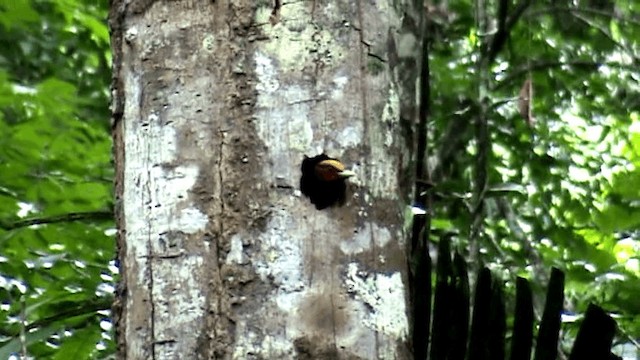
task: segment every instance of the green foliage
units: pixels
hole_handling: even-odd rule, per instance
[[[482,68],[483,52],[495,31],[484,34],[477,28],[482,22],[469,0],[455,0],[431,16],[437,20],[430,24],[431,127],[429,131],[431,162],[438,164],[432,172],[435,199],[433,225],[441,230],[459,231],[458,248],[477,260],[505,273],[513,282],[517,274],[542,281],[550,266],[557,266],[567,274],[567,311],[582,312],[593,302],[620,316],[617,320],[625,334],[637,339],[640,335],[640,322],[630,320],[640,316],[637,300],[640,296],[640,144],[638,45],[640,37],[639,6],[635,1],[605,2],[582,1],[558,4],[552,1],[531,2],[510,31],[508,38],[493,62]],[[519,112],[518,97],[527,77],[533,85],[532,113],[536,121],[531,127]],[[476,156],[484,151],[488,151],[487,181],[481,194],[474,189],[480,165]],[[476,125],[485,117],[490,136],[488,149],[483,149]],[[498,1],[484,2],[489,23],[496,24]],[[509,1],[509,17],[526,1]],[[477,243],[477,252],[469,252],[470,243]],[[473,212],[481,203],[483,211]],[[486,98],[481,101],[478,95],[484,93]]]
[[[111,146],[109,134],[108,87],[110,76],[109,36],[106,25],[107,3],[75,0],[10,0],[0,1],[0,131],[3,135],[0,141],[0,271],[0,358],[5,359],[27,352],[29,356],[40,359],[72,359],[105,358],[114,352],[109,314],[112,301],[115,271],[111,189],[112,185]]]
[[[534,289],[541,297],[545,275],[552,264],[566,272],[566,300],[572,311],[583,312],[592,301],[619,315],[616,320],[631,338],[640,338],[640,304],[640,138],[638,44],[640,40],[639,5],[638,1],[580,1],[559,5],[551,1],[533,2],[509,31],[509,38],[486,69],[478,65],[490,36],[477,29],[479,19],[470,0],[453,0],[433,14],[429,27],[431,83],[430,154],[440,165],[433,174],[437,186],[429,192],[437,195],[431,224],[437,230],[459,230],[458,248],[463,252],[474,248],[469,241],[478,243],[477,259],[511,279],[518,275],[535,279]],[[0,0],[0,273],[0,359],[24,352],[38,359],[106,358],[114,352],[109,314],[115,272],[113,235],[109,125],[108,88],[110,74],[109,35],[105,24],[107,3],[76,0]],[[473,190],[478,171],[477,115],[485,115],[490,132],[486,190],[480,194]],[[534,126],[529,126],[519,113],[517,98],[524,81],[532,78]],[[488,1],[486,9],[491,20],[497,16],[497,1]],[[479,219],[481,226],[476,238],[472,230]],[[575,328],[565,325],[568,334],[575,333]],[[510,13],[522,2],[512,2]],[[483,90],[487,99],[478,100]],[[484,211],[475,211],[478,202]]]

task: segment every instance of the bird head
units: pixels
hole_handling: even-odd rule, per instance
[[[315,171],[316,175],[320,180],[325,181],[335,181],[341,179],[345,179],[353,176],[356,174],[352,171],[346,170],[344,164],[337,160],[333,159],[329,159],[319,162],[315,167]]]

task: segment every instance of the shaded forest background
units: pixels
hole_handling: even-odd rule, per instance
[[[549,268],[554,265],[566,273],[565,314],[562,329],[562,348],[568,351],[588,302],[598,303],[613,315],[620,327],[616,343],[627,344],[627,349],[617,348],[617,353],[637,351],[640,334],[640,132],[640,4],[636,1],[527,1],[505,2],[453,0],[424,7],[429,23],[430,110],[427,151],[434,187],[429,190],[433,200],[428,206],[435,241],[441,233],[453,233],[453,247],[464,251],[471,260],[488,265],[512,295],[516,275],[532,279],[539,317]],[[39,359],[111,358],[115,350],[110,313],[117,270],[114,242],[109,94],[111,64],[106,3],[75,0],[0,0],[0,259],[0,359],[26,354]],[[496,53],[489,44],[500,35],[505,41]]]

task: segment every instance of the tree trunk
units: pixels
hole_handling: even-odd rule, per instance
[[[122,278],[114,311],[120,359],[410,359],[408,340],[407,254],[403,216],[411,194],[415,111],[415,87],[419,50],[418,21],[398,14],[419,14],[418,10],[394,1],[241,1],[201,0],[164,2],[112,0],[110,18],[114,66],[113,114],[119,259]],[[318,210],[298,191],[303,157],[324,153],[339,159],[358,174],[348,184],[346,205]]]

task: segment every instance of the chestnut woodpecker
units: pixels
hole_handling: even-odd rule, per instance
[[[324,154],[309,158],[305,156],[301,167],[302,175],[300,182],[300,187],[303,194],[308,197],[318,210],[320,210],[335,205],[340,205],[344,204],[346,197],[346,187],[345,180],[350,177],[355,175],[355,173],[345,169],[345,165],[336,159],[331,158]]]

